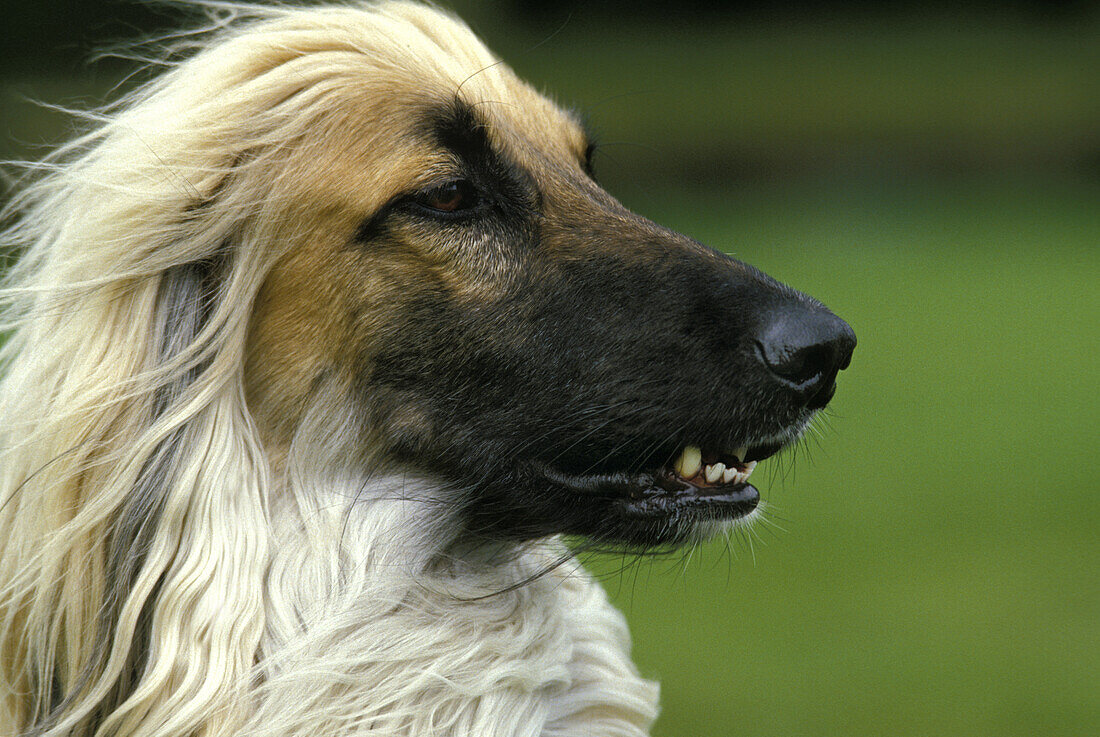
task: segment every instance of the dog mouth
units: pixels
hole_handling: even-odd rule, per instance
[[[549,480],[587,497],[603,497],[625,517],[634,519],[691,518],[702,520],[731,520],[750,515],[760,503],[760,492],[747,481],[759,462],[771,457],[784,447],[786,443],[777,442],[750,446],[740,446],[728,451],[721,451],[688,444],[670,461],[660,468],[634,473],[620,472],[585,474],[570,474],[547,468],[541,470]]]
[[[689,445],[685,447],[670,466],[661,470],[664,475],[671,476],[674,480],[691,486],[705,496],[710,489],[719,489],[733,485],[745,484],[758,462],[776,453],[782,445],[776,445],[750,447],[742,446],[727,453],[705,453],[699,446]]]

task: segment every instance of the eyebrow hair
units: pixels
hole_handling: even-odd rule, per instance
[[[471,105],[457,97],[452,102],[434,110],[427,115],[426,123],[428,136],[436,141],[444,148],[451,151],[460,158],[470,163],[485,162],[496,154],[489,139],[487,124],[477,114]]]

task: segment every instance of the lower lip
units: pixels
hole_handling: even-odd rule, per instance
[[[729,486],[710,487],[705,490],[693,488],[683,489],[673,493],[658,494],[637,499],[624,500],[627,511],[631,516],[648,517],[657,515],[686,514],[696,515],[709,519],[735,519],[748,515],[758,506],[760,499],[759,491],[748,482]]]

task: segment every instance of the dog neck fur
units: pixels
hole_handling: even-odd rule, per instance
[[[449,557],[424,541],[446,539],[446,532],[431,527],[438,511],[418,500],[439,494],[428,479],[392,475],[330,487],[322,495],[293,495],[310,501],[279,513],[274,533],[283,541],[274,553],[265,588],[269,614],[261,647],[263,684],[256,691],[259,706],[243,730],[246,734],[515,735],[644,735],[655,714],[656,686],[640,679],[628,656],[629,640],[624,620],[575,561],[558,567],[564,549],[554,540],[513,552],[498,561]]]

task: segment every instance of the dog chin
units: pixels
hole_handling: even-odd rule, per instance
[[[750,528],[761,518],[767,505],[765,501],[761,500],[756,507],[743,516],[730,519],[705,520],[696,522],[685,537],[682,544],[686,546],[690,546],[704,543],[716,538],[727,537],[737,530]]]
[[[670,551],[702,544],[716,538],[729,537],[736,529],[749,527],[761,516],[765,503],[759,500],[751,509],[726,516],[712,510],[703,513],[687,514],[670,514],[662,518],[651,518],[640,524],[636,521],[630,525],[622,527],[619,540],[613,541],[611,547],[617,549],[624,547],[628,550],[641,551]],[[597,539],[595,547],[601,547]]]

